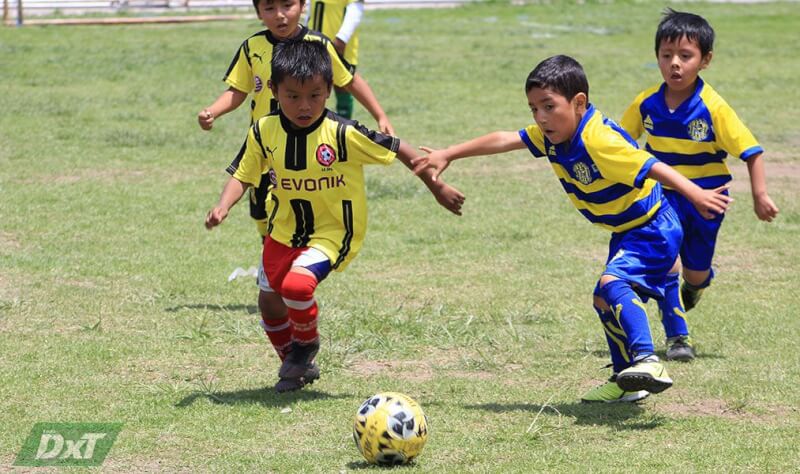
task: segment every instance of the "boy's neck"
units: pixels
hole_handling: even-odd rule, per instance
[[[276,40],[280,41],[284,41],[289,40],[295,38],[300,35],[303,29],[302,25],[298,24],[291,34],[288,35],[284,37],[278,37],[274,32],[270,32]]]
[[[699,78],[696,78],[692,85],[682,90],[677,91],[667,86],[665,92],[665,101],[668,108],[674,111],[684,102],[692,96],[695,92],[699,82]]]

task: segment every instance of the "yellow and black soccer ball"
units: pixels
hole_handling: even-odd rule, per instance
[[[417,402],[407,395],[394,392],[382,392],[371,397],[362,403],[355,416],[353,436],[359,451],[369,463],[388,466],[406,464],[418,456],[426,443],[428,431],[426,416]]]

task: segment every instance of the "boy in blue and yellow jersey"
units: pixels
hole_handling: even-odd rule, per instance
[[[727,196],[702,189],[644,151],[637,148],[635,142],[613,122],[605,118],[588,102],[588,79],[579,63],[568,56],[554,56],[541,62],[528,76],[525,88],[529,105],[536,123],[516,132],[494,132],[442,150],[423,149],[430,154],[412,161],[417,171],[434,168],[434,179],[455,159],[471,156],[493,154],[527,148],[535,157],[547,157],[563,188],[578,211],[591,222],[612,232],[606,264],[594,292],[594,306],[601,320],[611,354],[613,373],[609,381],[585,394],[581,400],[588,402],[632,402],[669,388],[673,382],[655,354],[643,301],[650,297],[663,299],[666,276],[676,262],[682,233],[676,214],[662,197],[661,182],[685,195],[701,214],[709,218],[726,210],[729,200]]]
[[[759,219],[770,222],[777,215],[778,209],[767,193],[761,146],[727,103],[697,75],[711,62],[714,37],[714,31],[705,19],[697,15],[667,10],[656,32],[655,51],[664,82],[639,94],[623,115],[620,125],[635,139],[647,133],[646,150],[704,189],[721,189],[733,178],[725,162],[728,153],[746,161],[750,177],[755,212]],[[667,360],[689,361],[695,357],[685,313],[696,305],[704,288],[709,285],[713,277],[712,262],[717,236],[724,214],[708,220],[699,215],[685,197],[671,188],[666,188],[664,194],[679,216],[685,234],[680,252],[684,281],[680,288],[678,270],[669,274],[664,298],[659,305],[667,340]]]
[[[358,28],[364,12],[364,0],[312,0],[308,24],[311,29],[321,32],[331,40],[336,50],[351,67],[350,71],[354,73],[357,67],[359,42]],[[336,114],[351,119],[353,111],[353,96],[347,91],[338,87],[334,87],[336,99]]]
[[[272,194],[273,206],[263,250],[262,264],[265,277],[261,287],[274,311],[263,321],[266,332],[282,361],[276,391],[281,392],[298,389],[320,377],[314,359],[320,345],[317,324],[318,309],[314,296],[315,287],[333,270],[342,271],[359,252],[365,233],[367,219],[363,167],[369,164],[389,164],[396,156],[409,167],[415,152],[410,146],[391,136],[368,130],[357,122],[342,118],[324,108],[332,86],[331,59],[323,43],[316,41],[286,41],[276,46],[271,67],[272,80],[270,86],[280,105],[278,110],[256,121],[250,129],[245,144],[229,169],[231,175],[216,206],[206,215],[205,226],[210,229],[222,222],[231,208],[249,187],[258,185],[267,169],[273,186]],[[464,199],[460,192],[442,183],[432,181],[430,173],[422,178],[442,206],[458,215]]]

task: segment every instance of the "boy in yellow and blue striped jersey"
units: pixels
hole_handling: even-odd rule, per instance
[[[369,130],[355,121],[343,118],[324,108],[333,82],[331,58],[322,42],[288,40],[277,45],[271,63],[271,89],[280,106],[276,111],[257,120],[250,129],[243,147],[228,169],[230,176],[217,205],[206,215],[205,226],[210,229],[220,224],[226,217],[230,209],[250,187],[257,186],[264,179],[271,179],[273,204],[262,254],[263,275],[258,284],[272,311],[263,321],[263,326],[274,348],[282,360],[276,392],[298,390],[319,377],[319,369],[314,362],[320,340],[317,325],[318,308],[314,295],[316,287],[333,270],[342,271],[359,252],[366,232],[367,209],[363,167],[372,164],[390,164],[396,157],[408,167],[416,152],[411,146],[392,136]],[[428,173],[422,179],[440,204],[458,215],[464,198],[459,191],[441,182],[434,182]],[[269,178],[261,178],[267,171]]]
[[[351,73],[355,73],[358,63],[359,36],[358,27],[363,16],[364,8],[364,0],[312,0],[310,6],[310,13],[308,21],[309,28],[322,33],[330,39],[336,50],[350,67]],[[352,118],[353,110],[353,96],[347,90],[334,86],[336,101],[336,113],[346,118]]]
[[[732,178],[725,160],[729,153],[746,162],[749,172],[755,212],[759,219],[770,222],[777,215],[778,209],[767,193],[762,155],[763,149],[727,103],[697,75],[710,64],[715,33],[707,21],[698,15],[667,9],[658,27],[655,40],[655,51],[664,82],[639,94],[623,115],[620,125],[635,139],[647,133],[646,150],[704,189],[717,189],[725,186]],[[684,231],[684,238],[680,251],[684,282],[679,288],[679,271],[671,272],[668,278],[665,298],[658,304],[667,340],[667,360],[693,360],[695,355],[683,306],[687,312],[696,305],[704,288],[708,287],[714,276],[712,263],[718,232],[724,217],[722,213],[710,220],[704,219],[681,194],[670,188],[665,188],[664,194],[678,214]]]
[[[708,219],[727,209],[730,198],[716,192],[702,189],[645,151],[637,148],[635,141],[617,125],[594,108],[589,101],[589,85],[581,65],[571,57],[560,55],[543,60],[528,76],[525,87],[529,105],[536,123],[516,132],[498,131],[440,150],[423,148],[429,155],[412,161],[417,171],[433,167],[435,178],[455,159],[471,156],[493,154],[527,148],[534,156],[547,158],[566,193],[578,211],[592,223],[612,232],[606,264],[594,291],[594,306],[601,320],[612,359],[613,373],[609,381],[585,394],[581,399],[586,402],[632,402],[669,388],[673,382],[655,353],[643,302],[650,298],[663,299],[666,277],[676,264],[682,231],[676,214],[662,196],[662,183],[680,192]]]

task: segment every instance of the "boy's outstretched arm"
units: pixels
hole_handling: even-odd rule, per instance
[[[358,102],[364,106],[377,122],[379,131],[385,134],[395,136],[394,130],[388,118],[367,82],[357,73],[353,75],[353,80],[344,88],[354,96]]]
[[[770,222],[777,216],[779,210],[768,194],[767,189],[764,165],[761,152],[747,159],[747,165],[750,178],[752,196],[753,198],[754,211],[760,220]]]
[[[412,160],[413,170],[417,175],[428,170],[432,170],[431,180],[437,181],[440,175],[448,166],[451,161],[462,158],[474,156],[497,154],[525,148],[526,146],[518,132],[502,131],[496,131],[446,148],[438,150],[427,147],[419,147],[429,155],[421,157]]]
[[[429,189],[439,203],[441,205],[456,215],[461,215],[461,208],[465,199],[464,195],[458,190],[448,185],[441,180],[437,181],[432,179],[432,172],[428,170],[424,170],[416,173]],[[414,148],[401,140],[397,155],[398,159],[408,168],[413,171],[412,160],[416,155]]]
[[[198,123],[203,130],[210,130],[213,126],[214,120],[231,111],[239,107],[244,101],[248,94],[232,87],[230,87],[225,91],[210,105],[202,110],[198,114]]]
[[[718,214],[722,214],[726,211],[733,199],[722,192],[728,189],[727,185],[719,187],[713,190],[708,190],[701,188],[689,180],[669,166],[661,162],[657,162],[651,168],[646,177],[654,179],[667,186],[675,190],[687,198],[697,209],[702,216],[706,219],[713,219]]]
[[[238,201],[244,194],[246,190],[250,187],[250,184],[243,182],[231,177],[225,185],[222,192],[217,205],[209,211],[205,219],[205,227],[209,230],[218,225],[227,217],[229,211]]]

